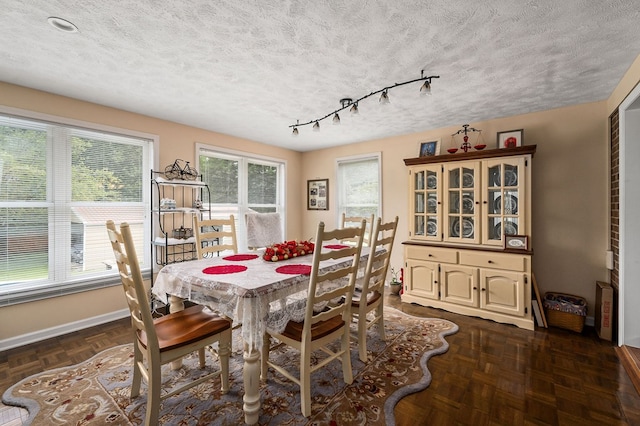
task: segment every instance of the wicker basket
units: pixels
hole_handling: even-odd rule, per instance
[[[545,293],[543,305],[545,309],[545,314],[549,325],[554,326],[581,333],[583,329],[587,312],[587,305],[586,300],[580,297],[571,295],[556,293]]]

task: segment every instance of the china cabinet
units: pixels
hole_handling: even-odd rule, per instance
[[[209,206],[210,192],[208,185],[200,180],[166,179],[163,172],[151,171],[151,239],[152,251],[156,266],[162,266],[171,263],[193,260],[197,258],[195,239],[193,235],[193,214],[208,218],[210,214]]]
[[[527,236],[517,242],[531,241],[531,161],[536,149],[536,145],[504,149],[498,149],[446,155],[405,159],[409,177],[409,240],[404,242],[405,271],[405,286],[402,297],[405,301],[512,324],[528,329],[534,329],[531,305],[532,250],[528,247],[505,247],[505,236]]]

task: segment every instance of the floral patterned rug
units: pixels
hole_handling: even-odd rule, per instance
[[[395,425],[393,409],[401,397],[425,388],[431,383],[431,375],[427,367],[429,357],[447,352],[448,344],[443,338],[458,331],[458,326],[448,320],[410,316],[392,308],[385,308],[386,342],[380,339],[374,326],[368,333],[368,360],[366,364],[359,361],[356,343],[352,340],[352,364],[354,380],[350,386],[343,382],[340,362],[334,361],[312,375],[312,417],[306,418],[300,413],[299,391],[297,386],[270,370],[267,383],[261,385],[262,406],[258,425]],[[129,396],[132,373],[133,346],[129,344],[109,349],[78,365],[47,371],[27,378],[9,388],[2,397],[4,404],[25,407],[29,412],[29,419],[26,424],[35,425],[67,424],[84,425],[142,425],[144,419],[146,404],[146,389],[144,385],[140,396],[132,400]],[[243,387],[241,341],[237,330],[234,334],[234,351],[230,367],[231,373],[229,394],[221,395],[219,379],[207,382],[167,399],[162,403],[160,418],[162,425],[237,425],[245,423],[242,408]],[[184,361],[184,367],[172,372],[167,365],[162,373],[169,386],[183,380],[190,380],[202,373],[196,366],[198,357],[193,355]],[[294,349],[272,350],[271,358],[291,367],[291,371],[297,371],[298,354]],[[219,363],[208,360],[208,365],[216,369]]]

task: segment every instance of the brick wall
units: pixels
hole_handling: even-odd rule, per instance
[[[619,231],[619,195],[619,113],[617,108],[610,117],[611,146],[610,171],[611,169],[610,190],[610,209],[611,237],[610,246],[613,253],[613,268],[610,272],[610,283],[617,291],[619,287],[619,240],[620,236]]]

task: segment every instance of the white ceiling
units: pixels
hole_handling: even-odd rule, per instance
[[[101,0],[0,0],[0,80],[269,144],[304,151],[444,127],[606,99],[640,51],[640,2],[636,0],[487,0],[474,2],[461,0],[270,0],[145,0],[127,1]],[[341,126],[333,126],[330,119],[323,120],[320,133],[312,132],[310,126],[301,127],[299,137],[292,137],[290,125],[320,118],[339,108],[343,96],[356,99],[387,86],[420,77],[423,68],[426,75],[437,75],[430,98],[418,96],[419,82],[390,90],[390,105],[380,106],[376,95],[359,103],[360,114],[352,118],[344,111]],[[65,34],[46,23],[49,16],[63,17],[79,27],[79,33]]]

